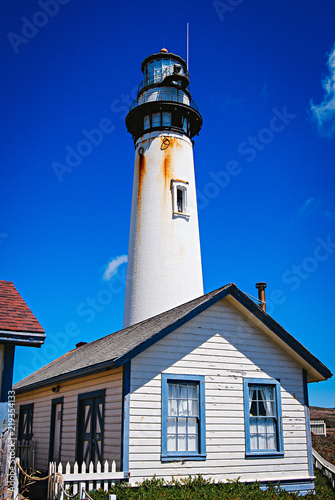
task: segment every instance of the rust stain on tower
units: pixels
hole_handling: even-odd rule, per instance
[[[173,150],[180,145],[173,136],[168,138],[169,143],[167,146],[165,142],[164,144],[164,153],[163,168],[163,172],[165,187],[170,186],[171,179],[173,178],[173,163],[172,159],[173,155]]]
[[[138,177],[137,202],[136,224],[137,228],[137,238],[135,238],[135,245],[138,250],[140,241],[141,215],[142,198],[143,192],[143,188],[144,180],[146,172],[146,159],[144,154],[139,154],[136,161],[137,165]],[[136,256],[134,263],[134,268],[137,269],[138,265],[138,253],[137,251]]]
[[[142,193],[144,180],[146,172],[146,162],[145,155],[143,154],[138,156],[139,160],[138,161],[138,188],[137,205],[139,210],[140,210],[142,198]]]

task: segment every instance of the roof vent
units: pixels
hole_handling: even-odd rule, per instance
[[[266,306],[265,293],[265,289],[267,286],[268,285],[264,282],[259,282],[255,285],[258,290],[258,294],[259,306],[265,313],[266,311]]]

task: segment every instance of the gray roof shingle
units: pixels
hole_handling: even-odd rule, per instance
[[[14,386],[15,391],[19,392],[58,382],[62,380],[70,379],[113,368],[120,366],[145,349],[198,314],[229,294],[236,299],[265,324],[319,372],[325,378],[332,376],[331,372],[305,348],[266,313],[261,310],[251,299],[233,284],[227,285],[165,312],[84,345],[67,353],[23,379]]]

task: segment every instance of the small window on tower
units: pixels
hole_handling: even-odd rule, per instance
[[[163,112],[162,115],[162,125],[165,126],[171,126],[171,113],[167,112]]]
[[[189,132],[188,131],[188,120],[184,117],[182,117],[182,127],[185,133]]]
[[[177,188],[177,209],[179,213],[180,213],[184,212],[183,207],[183,190],[179,188]]]
[[[189,216],[187,206],[187,190],[188,182],[181,180],[172,180],[171,183],[172,196],[173,210],[173,216],[182,216],[188,218]]]
[[[159,127],[161,124],[161,113],[153,113],[152,116],[152,127]]]

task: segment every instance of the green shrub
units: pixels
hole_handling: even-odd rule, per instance
[[[261,491],[259,483],[246,484],[238,480],[215,484],[213,481],[205,479],[201,476],[179,480],[174,479],[168,483],[161,479],[154,478],[146,480],[136,487],[130,487],[125,483],[116,485],[107,493],[101,490],[90,492],[90,496],[95,500],[108,500],[108,494],[115,494],[118,500],[290,500],[335,500],[335,492],[331,487],[329,481],[318,471],[316,471],[315,494],[310,493],[304,497],[282,490],[278,485],[270,484],[266,491]]]

